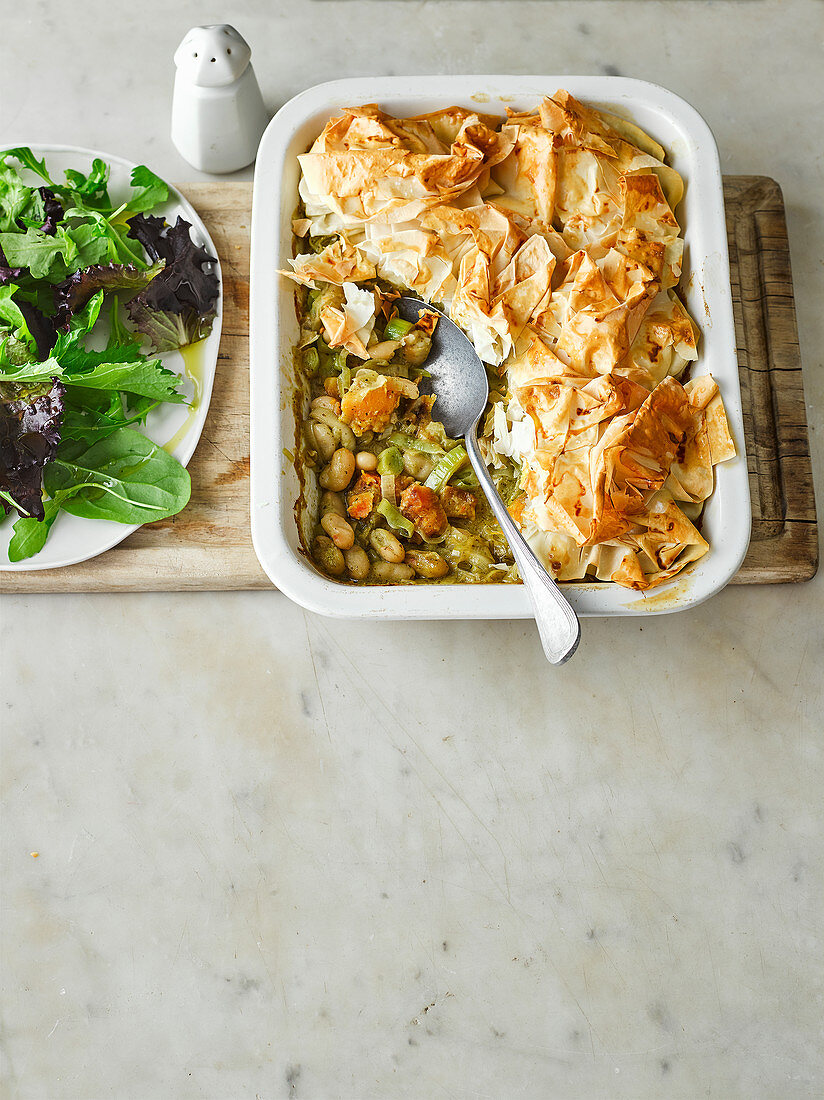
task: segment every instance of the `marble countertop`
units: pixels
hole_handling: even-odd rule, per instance
[[[810,1098],[822,1095],[822,849],[824,576],[800,587],[732,588],[693,612],[645,621],[585,621],[580,654],[560,671],[544,666],[533,625],[524,622],[344,623],[308,615],[277,593],[10,597],[2,599],[2,1095],[25,1100],[187,1098],[495,1098],[642,1100],[649,1098]],[[172,180],[204,178],[181,162],[168,137],[173,50],[191,24],[229,20],[248,38],[265,99],[273,106],[321,79],[372,72],[615,72],[663,83],[695,104],[716,131],[725,172],[773,174],[785,188],[816,481],[824,488],[822,151],[824,6],[816,0],[633,2],[344,2],[108,3],[0,0],[0,140],[76,142],[145,161]]]

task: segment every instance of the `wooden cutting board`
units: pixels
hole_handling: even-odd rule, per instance
[[[223,265],[225,300],[223,332],[211,405],[202,436],[189,467],[192,477],[192,501],[180,515],[140,528],[118,546],[95,559],[59,570],[0,573],[0,592],[49,592],[234,590],[272,587],[258,563],[251,542],[249,519],[249,271],[251,183],[210,183],[180,185],[212,234]],[[805,581],[815,574],[818,561],[818,537],[790,263],[783,200],[779,185],[769,177],[726,177],[724,182],[733,297],[753,513],[752,541],[745,562],[732,583],[773,583]]]

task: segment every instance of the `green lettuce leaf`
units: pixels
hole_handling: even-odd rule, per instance
[[[77,246],[63,227],[59,227],[54,235],[46,234],[39,229],[29,227],[25,233],[4,232],[0,233],[0,246],[10,266],[28,268],[33,278],[48,278],[55,269],[68,269],[78,254]]]
[[[137,189],[137,193],[128,200],[124,209],[133,213],[141,213],[150,210],[167,201],[169,193],[168,185],[143,164],[134,168],[131,175],[131,186]]]
[[[48,537],[51,528],[60,510],[60,504],[59,500],[46,499],[43,503],[43,518],[39,520],[32,517],[19,517],[12,527],[13,534],[8,547],[8,559],[12,562],[22,561],[35,555],[43,548]]]

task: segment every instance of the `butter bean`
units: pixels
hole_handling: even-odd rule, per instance
[[[445,576],[449,570],[449,564],[439,555],[433,551],[407,550],[404,561],[411,566],[417,575],[429,579],[435,579]]]
[[[329,463],[322,471],[319,477],[319,483],[322,488],[340,492],[346,489],[351,480],[356,468],[355,457],[351,450],[340,448],[330,458]]]
[[[333,513],[344,518],[346,517],[346,508],[343,498],[337,493],[327,490],[322,493],[320,500],[320,514],[321,520],[328,513]]]
[[[354,532],[350,524],[342,517],[333,512],[329,512],[321,518],[321,525],[337,547],[342,550],[349,550],[354,545]]]
[[[391,563],[384,561],[372,563],[372,574],[375,580],[385,583],[398,583],[411,580],[414,575],[412,568],[404,564]]]
[[[321,569],[326,573],[332,576],[341,576],[345,570],[345,562],[341,550],[335,546],[331,539],[325,536],[318,536],[314,542],[314,557]]]
[[[310,421],[308,427],[308,434],[310,434],[318,454],[323,462],[329,462],[336,449],[336,442],[333,434],[329,427],[324,424]]]
[[[312,400],[311,405],[312,412],[323,408],[332,412],[335,416],[339,415],[340,409],[340,403],[334,398],[328,395],[323,395]]]
[[[369,572],[370,566],[370,561],[365,551],[360,546],[354,546],[349,549],[344,551],[344,558],[346,567],[351,577],[355,580],[362,580],[366,578]]]
[[[403,562],[405,555],[404,548],[397,538],[390,532],[382,528],[378,528],[369,535],[371,545],[386,562],[393,563]]]

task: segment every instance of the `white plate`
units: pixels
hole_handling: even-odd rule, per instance
[[[295,448],[293,347],[298,333],[291,282],[275,274],[292,254],[291,220],[297,204],[298,154],[306,150],[327,121],[344,106],[375,102],[396,115],[415,115],[456,103],[503,116],[506,107],[531,110],[542,97],[564,87],[576,97],[635,121],[666,149],[669,163],[685,178],[686,192],[677,212],[685,232],[686,252],[681,290],[702,335],[693,376],[711,372],[722,393],[739,455],[715,468],[716,487],[704,510],[703,529],[712,549],[672,581],[646,596],[611,583],[575,582],[561,585],[578,615],[660,614],[693,607],[721,589],[737,572],[749,543],[751,513],[732,307],[721,172],[715,141],[706,123],[685,100],[653,84],[619,77],[553,76],[356,77],[318,85],[290,100],[269,124],[258,151],[253,198],[251,277],[251,492],[253,541],[259,560],[270,578],[285,594],[309,610],[342,617],[413,618],[531,618],[527,592],[515,585],[419,585],[352,587],[323,577],[301,552],[294,510],[300,484],[287,452]]]
[[[217,360],[222,321],[223,287],[219,261],[214,270],[221,281],[216,315],[210,336],[184,352],[163,353],[160,357],[165,367],[183,376],[182,392],[193,405],[162,405],[150,413],[146,425],[139,429],[157,443],[167,448],[186,467],[195,449],[208,412]],[[112,521],[80,518],[61,511],[56,518],[44,547],[37,555],[17,563],[8,562],[8,545],[12,536],[13,515],[0,522],[0,571],[26,571],[56,568],[74,564],[96,556],[118,544],[140,526],[121,524]],[[47,166],[54,179],[61,180],[64,169],[71,168],[88,173],[93,158],[99,157],[111,166],[109,192],[115,207],[131,195],[130,176],[135,164],[111,154],[83,148],[61,145],[30,145],[39,159],[45,156]],[[170,200],[151,211],[151,215],[163,215],[171,224],[179,214],[193,225],[195,241],[217,258],[217,251],[202,221],[187,200],[170,185]],[[4,142],[3,148],[13,148],[26,142]],[[27,181],[37,179],[32,173],[23,172]]]

